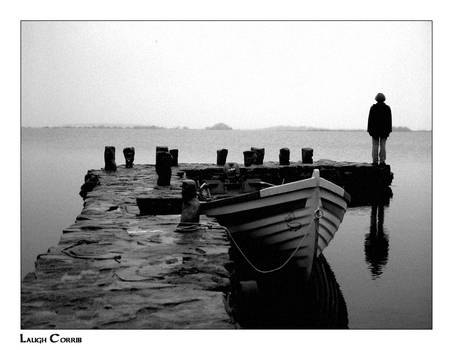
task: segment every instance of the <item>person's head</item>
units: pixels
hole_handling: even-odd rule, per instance
[[[384,94],[382,93],[378,93],[375,98],[376,101],[379,102],[384,102],[385,100],[386,99]]]

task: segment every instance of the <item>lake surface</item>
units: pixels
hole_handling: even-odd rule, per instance
[[[243,162],[242,152],[252,146],[266,148],[265,160],[278,160],[279,148],[289,147],[292,161],[301,160],[301,147],[313,147],[315,160],[324,159],[343,161],[369,162],[371,157],[371,140],[366,132],[235,131],[124,129],[42,129],[22,128],[22,147],[21,270],[22,276],[33,270],[36,256],[59,242],[62,229],[72,224],[82,208],[82,201],[78,193],[87,170],[103,168],[104,145],[116,146],[117,164],[124,164],[122,148],[133,145],[136,151],[135,163],[155,163],[155,146],[161,145],[179,148],[179,162],[216,162],[216,149],[229,148],[228,161]],[[346,302],[349,328],[430,328],[432,324],[432,157],[431,132],[394,132],[387,141],[387,163],[391,165],[394,178],[392,185],[393,196],[389,205],[381,208],[359,207],[349,209],[334,239],[323,253],[334,275]]]

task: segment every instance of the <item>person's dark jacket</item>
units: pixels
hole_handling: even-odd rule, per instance
[[[367,130],[371,137],[380,138],[387,138],[392,131],[392,118],[391,111],[390,107],[383,102],[379,102],[371,106],[369,114]]]

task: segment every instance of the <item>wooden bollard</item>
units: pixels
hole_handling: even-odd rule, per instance
[[[264,160],[265,150],[264,148],[251,147],[251,151],[254,151],[256,154],[255,164],[260,165],[262,165]]]
[[[172,166],[176,166],[177,168],[178,164],[178,156],[179,152],[178,149],[170,149],[169,152],[171,154],[172,158]]]
[[[115,171],[118,169],[117,168],[115,160],[115,147],[113,146],[105,146],[104,156],[104,160],[105,164],[104,169],[106,171]]]
[[[219,149],[221,150],[217,150],[217,162],[216,164],[220,166],[224,166],[226,163],[226,161],[228,153],[228,149]]]
[[[308,164],[312,164],[313,162],[313,149],[311,148],[302,148],[302,163]]]
[[[125,158],[125,167],[128,168],[132,168],[135,156],[135,148],[133,147],[127,147],[123,149],[123,154]]]
[[[279,164],[282,165],[289,165],[290,163],[290,150],[287,148],[282,148],[280,149],[279,158]]]
[[[180,219],[180,226],[186,226],[192,223],[199,223],[199,213],[200,205],[199,201],[197,197],[197,188],[196,184],[194,180],[182,180],[182,209]]]
[[[170,153],[168,152],[157,152],[156,155],[156,172],[158,175],[157,185],[160,186],[168,186],[170,185],[171,175],[171,168],[172,158]]]
[[[248,150],[243,152],[244,158],[244,165],[247,167],[253,164],[255,164],[256,158],[257,158],[257,154],[253,151],[248,151]]]

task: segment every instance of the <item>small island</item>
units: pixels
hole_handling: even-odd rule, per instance
[[[232,127],[231,127],[224,123],[217,123],[210,127],[207,127],[204,129],[209,130],[232,130]]]
[[[401,132],[408,132],[413,131],[409,128],[404,126],[393,126],[392,131]]]

